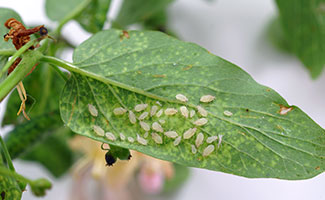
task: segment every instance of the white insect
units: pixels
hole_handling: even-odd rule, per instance
[[[215,98],[215,96],[209,95],[205,95],[201,97],[200,100],[202,102],[207,103],[212,102]]]
[[[191,110],[190,113],[190,118],[194,117],[195,113],[196,113],[195,110]]]
[[[152,129],[158,132],[159,132],[163,133],[164,131],[162,127],[158,122],[154,122],[152,125]]]
[[[162,104],[158,101],[156,101],[156,104],[160,106],[162,106]]]
[[[163,109],[161,109],[157,112],[156,116],[159,118],[163,113]]]
[[[164,132],[164,135],[170,138],[174,138],[178,137],[178,136],[177,132],[173,131],[166,131],[168,132]]]
[[[218,136],[211,136],[207,138],[206,142],[209,144],[217,140],[218,138]]]
[[[197,126],[203,126],[204,125],[209,121],[205,118],[201,118],[197,120],[193,123],[193,124]]]
[[[145,138],[147,138],[149,134],[149,132],[145,132],[144,137]]]
[[[234,114],[233,113],[227,110],[226,109],[223,113],[225,116],[230,117]]]
[[[176,99],[183,102],[187,102],[188,100],[188,99],[185,95],[181,94],[177,94],[176,97]]]
[[[134,141],[134,138],[132,137],[128,137],[128,141],[131,143],[135,142]]]
[[[162,144],[163,142],[162,137],[156,133],[154,131],[152,134],[151,132],[152,138],[157,144]]]
[[[218,135],[219,138],[218,143],[218,148],[219,148],[222,142],[222,139],[223,135]]]
[[[129,111],[129,115],[128,116],[131,123],[134,124],[136,123],[136,118],[135,114],[131,111]]]
[[[209,155],[214,151],[215,147],[214,145],[208,145],[203,151],[202,155],[205,157]]]
[[[119,134],[121,140],[123,140],[123,142],[126,138],[124,134],[122,133]]]
[[[180,109],[180,111],[183,117],[184,116],[186,118],[188,118],[189,114],[189,112],[186,106],[181,106]]]
[[[115,135],[114,134],[110,132],[106,132],[105,134],[106,138],[112,141],[115,141],[116,139]]]
[[[96,125],[93,125],[93,129],[96,134],[100,136],[104,136],[105,134],[104,130],[100,127]]]
[[[166,121],[162,119],[158,120],[160,124],[165,124]]]
[[[150,113],[146,112],[143,112],[139,117],[138,119],[140,120],[144,120],[148,115]]]
[[[181,141],[181,136],[178,137],[174,140],[173,145],[175,146],[179,145],[179,144]]]
[[[155,105],[151,107],[150,113],[150,117],[154,116],[158,110],[158,106],[155,106]]]
[[[117,115],[122,115],[127,112],[127,110],[121,107],[117,107],[119,108],[115,108],[113,111],[114,114]]]
[[[90,104],[88,104],[88,109],[91,115],[95,117],[99,116],[98,115],[98,111],[94,105]]]
[[[165,115],[174,115],[178,112],[177,109],[173,108],[167,108],[165,111]]]
[[[145,122],[141,121],[139,123],[142,129],[146,131],[149,131],[150,129],[150,125]]]
[[[144,145],[148,145],[146,144],[148,143],[146,139],[142,138],[138,133],[137,135],[137,140],[140,144]]]
[[[203,133],[200,132],[197,136],[195,142],[196,147],[199,148],[199,146],[203,143],[204,137]]]
[[[191,145],[191,149],[193,154],[196,154],[197,152],[197,150],[195,146],[193,145]]]
[[[139,112],[145,110],[148,106],[148,104],[139,104],[135,106],[134,110],[137,112]]]
[[[184,132],[183,137],[185,139],[190,139],[195,133],[197,129],[198,128],[192,128],[188,129],[188,130]]]
[[[198,112],[201,116],[205,117],[209,114],[208,113],[203,107],[199,106],[197,106]]]

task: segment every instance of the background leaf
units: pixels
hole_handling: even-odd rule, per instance
[[[63,19],[73,11],[74,9],[87,0],[71,0],[67,1],[63,0],[46,0],[45,9],[46,9],[46,13],[49,18],[54,21],[59,21]]]
[[[315,78],[320,75],[325,65],[325,5],[325,1],[323,0],[303,1],[305,0],[290,0],[284,1],[280,0],[276,0],[279,9],[280,17],[282,24],[282,28],[284,29],[285,37],[289,44],[291,49],[298,57],[302,62],[310,71],[312,77]]]
[[[0,8],[0,19],[1,23],[0,28],[0,34],[2,38],[1,37],[0,44],[0,53],[2,49],[3,50],[16,50],[14,46],[11,41],[6,42],[6,41],[3,40],[3,36],[7,33],[9,32],[9,28],[8,30],[4,25],[5,22],[10,18],[14,18],[22,22],[21,18],[20,17],[14,10],[7,8]]]
[[[249,177],[271,177],[283,179],[304,179],[312,177],[324,171],[325,145],[325,132],[303,112],[299,108],[288,105],[284,99],[271,89],[258,84],[246,73],[236,66],[210,53],[206,50],[194,44],[180,41],[158,32],[132,31],[128,33],[129,39],[123,36],[122,30],[107,30],[96,34],[76,48],[73,57],[76,72],[67,83],[62,95],[60,104],[61,116],[66,125],[79,134],[104,142],[127,148],[133,149],[155,157],[188,166],[204,168]],[[148,117],[143,120],[152,127],[153,122],[160,123],[165,132],[173,130],[182,135],[190,128],[195,128],[194,122],[202,117],[198,114],[191,118],[184,118],[180,113],[179,108],[184,105],[190,110],[194,110],[198,113],[196,106],[200,105],[208,112],[207,119],[208,123],[203,126],[198,127],[195,135],[189,139],[183,139],[177,147],[173,145],[174,140],[158,133],[162,139],[162,144],[157,144],[151,137],[151,129],[145,146],[142,139],[146,137],[145,131],[141,127],[138,120],[132,125],[127,114],[119,115],[112,114],[115,108],[123,107],[129,111],[133,111],[138,119],[143,112],[151,112],[152,106],[157,106],[161,109],[174,108],[179,112],[172,116],[165,115]],[[218,146],[217,141],[212,143],[216,149],[208,156],[202,156],[208,145],[206,141],[207,137],[224,135]],[[96,133],[94,125],[101,127],[103,131],[113,133],[117,140],[113,141]],[[204,136],[204,141],[195,154],[191,150],[200,131]],[[200,103],[200,97],[210,94],[217,98],[210,103]],[[119,138],[121,133],[136,140],[137,134],[143,138],[133,143]],[[188,102],[183,103],[175,99],[176,94],[183,94],[188,97]],[[95,117],[89,112],[88,104],[95,106],[99,115]],[[144,111],[137,112],[133,109],[139,104],[148,104]],[[158,99],[161,105],[156,104]]]

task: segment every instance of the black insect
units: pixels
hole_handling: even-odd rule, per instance
[[[46,36],[48,34],[48,30],[44,27],[41,27],[39,31],[39,34],[42,36]]]
[[[109,152],[108,151],[105,155],[105,159],[107,164],[105,165],[107,166],[111,166],[116,162],[116,158]]]
[[[4,200],[5,200],[5,195],[6,195],[5,191],[2,191],[1,194],[1,199]]]

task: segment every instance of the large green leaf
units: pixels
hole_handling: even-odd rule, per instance
[[[313,78],[315,78],[320,75],[325,65],[325,0],[312,0],[308,1],[304,0],[276,0],[279,9],[280,17],[285,34],[285,37],[289,44],[291,49],[298,57],[309,70]]]
[[[178,163],[183,165],[209,169],[249,177],[271,177],[283,179],[304,179],[312,177],[324,171],[325,145],[325,131],[320,127],[298,108],[294,106],[289,106],[285,100],[273,90],[257,83],[246,73],[238,67],[212,54],[195,44],[183,42],[158,32],[142,31],[128,31],[129,38],[123,36],[123,32],[118,30],[107,30],[96,34],[76,48],[73,56],[74,66],[70,68],[75,72],[67,83],[61,97],[60,106],[61,116],[66,125],[75,132],[96,140],[139,151],[154,157]],[[121,107],[134,112],[137,118],[145,111],[150,112],[154,105],[160,109],[175,108],[179,112],[172,116],[163,114],[159,117],[155,115],[146,117],[143,121],[151,126],[154,122],[160,123],[164,131],[175,131],[181,136],[189,129],[195,127],[194,122],[201,118],[196,107],[199,105],[209,112],[205,118],[209,121],[203,126],[198,126],[195,135],[189,139],[182,139],[178,146],[173,145],[174,140],[158,132],[163,144],[157,144],[151,137],[152,127],[147,138],[147,145],[143,145],[136,140],[138,133],[141,138],[145,138],[145,132],[141,127],[138,120],[133,124],[129,121],[128,112],[118,116],[113,113],[114,109]],[[207,137],[223,135],[222,140],[211,143],[216,149],[208,156],[201,155],[208,145],[206,141]],[[117,140],[113,141],[103,136],[96,134],[94,125],[101,127],[104,131],[113,133]],[[203,135],[205,140],[194,155],[191,150],[200,131]],[[195,110],[196,114],[191,118],[186,118],[181,115],[179,110],[181,106],[186,106],[190,110]],[[207,103],[201,103],[200,98],[204,95],[212,95],[216,97],[214,101]],[[148,104],[144,111],[137,113],[134,109],[137,104]],[[178,94],[182,94],[188,97],[188,102],[181,102],[174,97]],[[119,137],[120,133],[135,139],[133,143]]]
[[[156,15],[162,14],[163,12],[167,7],[173,0],[124,0],[118,16],[116,20],[116,22],[119,26],[124,27],[131,24],[135,23],[144,22],[147,20],[151,19],[157,22],[156,19],[164,20],[164,16],[159,16],[162,18],[160,18]],[[154,17],[154,19],[151,18]]]

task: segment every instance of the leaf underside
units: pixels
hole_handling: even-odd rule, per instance
[[[157,158],[178,163],[183,165],[208,169],[248,177],[270,177],[284,179],[304,179],[312,177],[324,171],[325,143],[325,132],[303,112],[299,108],[287,105],[286,101],[273,90],[257,83],[246,73],[236,66],[212,54],[197,45],[180,41],[159,32],[141,31],[128,31],[129,38],[119,30],[107,30],[96,34],[76,48],[73,58],[74,65],[81,70],[81,74],[73,73],[61,95],[60,108],[62,120],[75,132],[96,140],[139,151]],[[149,135],[146,139],[149,144],[143,145],[137,141],[137,134],[145,139],[145,131],[140,127],[138,118],[135,124],[131,123],[128,117],[128,112],[122,115],[116,115],[112,112],[115,108],[122,107],[129,111],[133,111],[137,118],[145,112],[150,112],[153,106],[157,106],[161,109],[174,108],[178,110],[177,114],[171,116],[164,113],[159,117],[155,115],[146,117],[143,121],[150,125]],[[174,139],[167,137],[162,133],[153,130],[151,126],[155,122],[160,123],[164,131],[176,131],[180,137],[190,128],[197,128],[195,135],[189,139],[182,139],[178,146],[173,146]],[[223,135],[222,139],[213,142],[214,151],[206,157],[202,155],[208,145],[206,141],[207,137]],[[202,118],[198,113],[197,104],[208,111],[207,122],[204,126],[197,126],[193,124],[197,119]],[[94,131],[94,124],[100,127],[105,131],[115,134],[116,140],[112,141],[105,137],[97,135]],[[204,137],[203,144],[198,147],[195,155],[191,150],[197,136],[201,131]],[[186,118],[181,115],[180,106],[186,106],[190,112],[195,109],[196,113],[192,118]],[[204,95],[212,95],[216,97],[211,103],[201,103],[199,98]],[[156,132],[162,137],[162,144],[157,144],[151,137],[151,132]],[[133,109],[140,103],[149,105],[144,111],[137,112]],[[88,104],[94,105],[98,112],[98,117],[93,116],[89,111]],[[174,97],[178,94],[183,94],[189,99],[185,104]],[[134,143],[119,138],[119,133],[135,139]],[[162,106],[157,104],[158,100]]]

